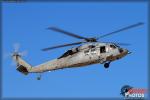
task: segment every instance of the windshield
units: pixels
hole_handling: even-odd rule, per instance
[[[72,50],[68,50],[68,51],[63,54],[63,55],[58,58],[58,59],[69,56],[70,55],[73,53]]]
[[[58,59],[69,56],[70,55],[72,55],[78,52],[79,51],[78,48],[76,48],[72,50],[69,50],[63,54],[63,55],[58,58]]]

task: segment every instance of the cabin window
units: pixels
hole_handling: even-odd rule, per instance
[[[114,45],[110,45],[110,48],[115,49],[117,47]]]
[[[91,49],[91,53],[92,52],[96,51],[95,47],[94,49]]]
[[[89,50],[85,50],[84,53],[89,53]]]
[[[106,47],[105,46],[101,46],[100,49],[100,53],[105,53],[106,51]]]
[[[95,48],[95,45],[89,45],[89,48]]]

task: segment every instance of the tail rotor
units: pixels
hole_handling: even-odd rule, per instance
[[[19,52],[20,46],[20,44],[18,43],[16,43],[13,45],[14,51],[12,54],[12,58],[14,56],[21,56],[19,57],[23,56],[26,56],[28,52],[26,50],[21,52]]]
[[[19,43],[15,43],[14,45],[13,43],[13,52],[4,53],[4,57],[3,55],[4,59],[4,60],[9,58],[13,59],[13,62],[10,63],[11,66],[14,66],[18,64],[16,63],[18,62],[14,61],[18,59],[18,57],[22,57],[27,55],[28,54],[27,50],[20,52],[19,53],[20,45]]]

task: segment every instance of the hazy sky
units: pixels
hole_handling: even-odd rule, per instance
[[[142,2],[138,3],[131,2],[131,3],[119,2],[121,3],[113,2],[88,2],[50,2],[42,3],[28,2],[26,3],[3,3],[2,22],[3,53],[5,56],[6,53],[13,52],[13,43],[21,43],[20,51],[26,50],[28,51],[28,55],[22,58],[34,66],[58,57],[64,53],[69,47],[59,49],[46,52],[41,51],[42,48],[65,43],[75,42],[80,40],[55,32],[46,29],[47,27],[52,26],[56,26],[66,30],[80,35],[89,37],[94,36],[99,36],[123,27],[140,22],[144,22],[144,25],[104,38],[100,41],[113,42],[118,42],[129,43],[132,45],[124,47],[131,51],[133,53],[117,61],[111,63],[110,68],[106,69],[100,64],[91,65],[87,67],[67,69],[44,73],[40,82],[36,80],[37,74],[29,74],[27,77],[15,70],[15,66],[11,66],[11,58],[3,59],[3,97],[121,97],[120,92],[121,87],[125,85],[130,85],[134,87],[143,88],[147,88],[147,69],[148,64],[147,32],[147,4]]]

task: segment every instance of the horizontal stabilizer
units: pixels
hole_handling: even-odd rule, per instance
[[[15,70],[17,70],[25,75],[28,75],[28,71],[27,68],[22,65],[18,65],[18,68]]]

